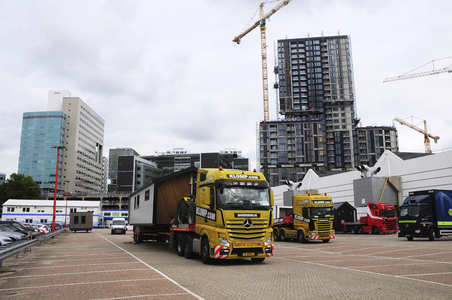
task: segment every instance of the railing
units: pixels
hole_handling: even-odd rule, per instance
[[[16,254],[16,258],[20,257],[19,256],[19,252],[24,249],[24,253],[31,251],[31,246],[35,244],[36,244],[37,240],[22,240],[6,246],[1,246],[0,249],[0,268],[2,267],[3,259],[8,257],[14,254]]]
[[[51,232],[41,235],[38,236],[34,239],[38,242],[38,246],[40,246],[42,241],[44,241],[45,244],[47,240],[53,237],[58,235],[66,230],[65,228],[60,228],[62,229],[55,230],[55,232]]]

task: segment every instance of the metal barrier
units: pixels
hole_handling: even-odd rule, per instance
[[[35,244],[36,244],[37,240],[22,240],[24,241],[19,241],[5,247],[0,248],[0,269],[2,266],[3,259],[8,257],[14,254],[16,254],[16,258],[18,258],[20,250],[24,250],[24,253],[28,252],[26,251],[31,251],[31,246]]]
[[[51,232],[41,235],[40,235],[35,238],[38,243],[38,246],[40,246],[42,241],[44,241],[45,244],[47,240],[53,237],[58,235],[66,230],[65,228],[60,228],[62,229],[55,230],[55,232]]]

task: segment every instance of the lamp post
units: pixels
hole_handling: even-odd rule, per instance
[[[57,148],[57,156],[56,171],[55,182],[54,201],[53,213],[52,230],[52,234],[55,230],[55,226],[56,210],[56,205],[57,187],[58,178],[59,160],[59,155],[60,149],[66,149],[66,147],[62,146],[53,146],[50,148]]]
[[[66,222],[67,218],[67,209],[68,193],[68,183],[71,181],[65,181],[65,182],[67,185],[66,200],[66,204],[65,215],[65,219],[64,228],[66,228],[67,220]]]

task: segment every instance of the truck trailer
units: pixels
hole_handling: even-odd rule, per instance
[[[272,224],[273,226],[272,207],[274,203],[273,192],[262,173],[251,172],[227,169],[199,169],[193,167],[159,178],[130,195],[129,224],[133,226],[133,238],[136,244],[146,240],[161,241],[168,241],[170,249],[175,249],[178,255],[188,258],[199,255],[205,264],[211,263],[216,259],[233,259],[250,258],[254,261],[261,262],[274,253]]]
[[[404,201],[400,208],[398,227],[398,237],[405,237],[411,242],[414,237],[419,238],[428,238],[431,242],[436,238],[452,235],[452,191],[446,190],[426,190],[420,191],[410,192],[408,197]]]
[[[360,217],[360,222],[346,222],[343,224],[344,232],[357,233],[370,233],[374,234],[385,233],[397,233],[397,217],[395,207],[393,204],[386,202],[369,202],[367,205],[367,212],[366,216]]]
[[[333,228],[333,203],[331,197],[326,195],[312,194],[308,190],[304,193],[292,195],[292,213],[288,216],[280,218],[274,220],[273,231],[275,240],[285,241],[289,239],[296,240],[303,243],[309,240],[320,240],[325,243],[335,238],[335,232]]]

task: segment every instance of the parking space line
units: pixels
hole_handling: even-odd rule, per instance
[[[437,273],[433,273],[421,274],[417,274],[399,275],[395,277],[415,276],[424,276],[441,275],[452,274],[452,272],[441,272]]]
[[[75,283],[57,284],[53,285],[37,286],[17,287],[13,288],[0,289],[0,291],[21,290],[31,289],[44,288],[60,287],[65,286],[87,285],[92,284],[97,284],[116,283],[125,282],[140,281],[144,281],[149,280],[147,281],[161,280],[165,280],[165,278],[153,278],[151,279],[148,278],[144,279],[135,279],[119,280],[107,281],[87,282]]]
[[[171,296],[185,295],[188,293],[171,293],[170,294],[148,295],[150,294],[144,295],[139,295],[123,297],[108,298],[92,299],[90,300],[108,300],[125,299],[137,298],[148,297],[154,297]]]
[[[126,264],[138,264],[141,262],[115,262],[113,263],[107,263],[89,264],[84,264],[68,265],[64,265],[56,266],[52,265],[40,267],[36,267],[22,268],[22,270],[40,269],[51,268],[62,268],[73,267],[92,266],[107,265]]]
[[[99,233],[95,232],[96,234],[104,239],[110,243],[123,251],[128,254],[132,257],[139,261],[146,266],[161,275],[166,279],[173,283],[174,284],[178,287],[184,290],[188,293],[197,298],[197,299],[204,300],[203,298],[186,288],[171,278],[167,276],[167,275],[151,266],[140,259],[126,250],[115,244],[103,236],[102,237]]]
[[[40,275],[25,275],[19,276],[3,277],[0,279],[5,279],[24,278],[30,278],[28,277],[34,278],[39,277],[56,276],[60,276],[77,275],[84,274],[103,273],[108,273],[116,271],[122,271],[120,272],[127,271],[148,271],[148,269],[122,269],[120,270],[107,270],[95,271],[83,272],[63,273],[46,274]]]

